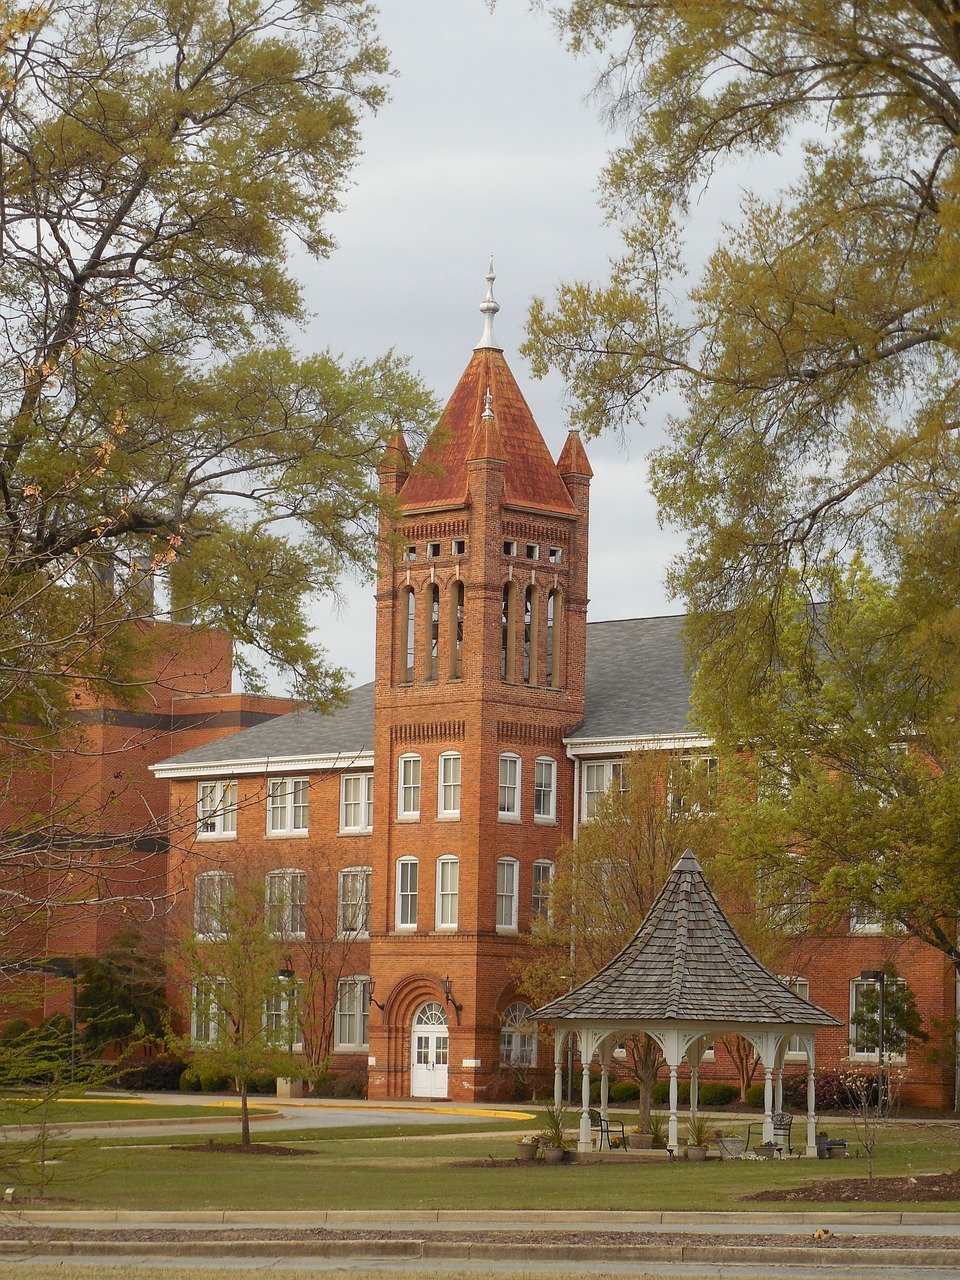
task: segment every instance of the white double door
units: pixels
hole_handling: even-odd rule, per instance
[[[416,1013],[413,1024],[411,1058],[411,1097],[446,1098],[448,1087],[449,1034],[446,1015],[442,1006],[435,1001],[422,1006]]]

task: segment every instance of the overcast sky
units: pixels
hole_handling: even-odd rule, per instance
[[[555,458],[567,433],[561,381],[536,382],[518,352],[529,302],[536,295],[550,296],[561,279],[604,277],[605,264],[617,247],[616,233],[604,226],[596,198],[597,179],[611,141],[588,97],[594,69],[565,52],[544,16],[530,13],[525,0],[501,0],[491,14],[484,0],[379,0],[382,33],[397,72],[391,100],[365,129],[364,153],[333,229],[340,246],[326,263],[301,265],[314,318],[304,338],[305,345],[369,358],[391,347],[407,356],[443,404],[449,398],[479,339],[487,262],[494,255],[497,301],[496,336]],[[590,619],[597,620],[678,612],[663,590],[664,571],[679,542],[659,529],[642,458],[647,443],[638,436],[625,454],[612,439],[587,445],[595,475],[591,494]],[[345,608],[339,615],[324,602],[316,611],[319,637],[334,661],[353,671],[357,684],[374,678],[373,587],[348,582]]]

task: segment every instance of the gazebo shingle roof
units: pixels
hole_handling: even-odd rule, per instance
[[[736,933],[716,899],[695,856],[688,850],[679,860],[634,937],[601,971],[576,989],[536,1011],[541,1020],[569,1019],[631,1021],[668,1021],[829,1026],[840,1025],[832,1015],[791,991],[756,959]]]

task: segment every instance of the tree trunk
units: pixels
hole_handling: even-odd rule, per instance
[[[736,1068],[740,1087],[740,1102],[746,1102],[746,1093],[753,1081],[759,1063],[759,1059],[752,1044],[742,1037],[737,1035],[725,1039],[726,1046]]]
[[[632,1075],[639,1087],[638,1111],[639,1109],[638,1125],[641,1130],[647,1127],[650,1118],[652,1089],[664,1060],[658,1044],[649,1036],[642,1034],[627,1040],[627,1047]]]
[[[251,1143],[248,1104],[247,1083],[245,1077],[241,1082],[240,1100],[241,1102],[241,1146],[248,1147]]]

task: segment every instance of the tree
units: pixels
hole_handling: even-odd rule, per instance
[[[179,1035],[169,1028],[166,1043],[175,1054],[192,1055],[195,1063],[232,1078],[241,1101],[241,1145],[251,1144],[247,1091],[261,1074],[291,1075],[292,1046],[300,1037],[300,1012],[294,977],[290,976],[283,935],[272,930],[263,890],[253,883],[233,888],[219,901],[216,936],[196,934],[192,929],[181,937],[171,960],[171,970],[191,988],[192,1031]]]
[[[624,764],[623,771],[597,803],[596,812],[579,830],[577,840],[563,845],[558,853],[548,916],[540,918],[532,934],[537,950],[532,959],[517,965],[518,987],[538,1007],[589,978],[607,963],[634,935],[678,859],[691,847],[700,859],[709,864],[717,852],[721,829],[716,810],[717,776],[708,760],[684,759],[661,752],[634,752]],[[663,1058],[655,1041],[642,1034],[626,1042],[628,1071],[640,1087],[640,1121],[645,1125],[650,1113],[650,1094]]]
[[[138,1040],[156,1041],[162,1036],[167,1005],[164,987],[164,971],[160,955],[153,951],[139,930],[128,928],[116,934],[101,956],[85,958],[78,963],[77,1019],[84,1024],[82,1043],[87,1052],[96,1053],[112,1045],[124,1048],[135,1035]]]
[[[249,687],[262,688],[265,664],[283,669],[297,694],[322,706],[342,690],[342,672],[329,670],[311,637],[303,602],[310,593],[332,590],[344,566],[368,563],[377,504],[373,472],[385,442],[401,418],[417,430],[430,401],[395,355],[347,364],[330,353],[299,357],[285,343],[286,331],[306,314],[301,288],[290,272],[293,245],[323,257],[333,246],[326,226],[357,153],[360,118],[382,103],[388,59],[376,39],[373,9],[361,0],[250,0],[239,7],[221,0],[180,3],[56,3],[7,17],[0,105],[0,305],[4,318],[0,351],[0,716],[15,747],[58,745],[67,693],[79,681],[114,698],[135,695],[139,619],[152,616],[157,588],[177,618],[226,627],[241,644],[240,663]]]
[[[794,0],[782,5],[743,0],[708,7],[679,0],[582,0],[550,6],[573,48],[611,50],[604,83],[610,110],[628,131],[628,142],[612,156],[603,182],[607,210],[622,225],[626,247],[606,286],[564,286],[552,313],[539,301],[533,309],[530,345],[541,369],[553,363],[567,375],[577,396],[576,416],[591,431],[630,425],[662,389],[677,390],[684,403],[654,461],[654,485],[663,517],[689,533],[689,548],[674,568],[672,584],[691,606],[695,642],[708,678],[742,668],[741,647],[752,638],[752,661],[773,664],[788,617],[779,606],[788,576],[795,572],[809,597],[819,591],[816,572],[853,547],[869,551],[891,582],[906,582],[920,570],[940,581],[953,574],[958,480],[956,437],[958,378],[954,263],[959,249],[957,210],[960,62],[950,10],[920,2]],[[736,225],[724,226],[698,280],[685,289],[682,234],[694,202],[717,170],[729,161],[773,154],[789,146],[798,157],[799,177],[773,198],[745,195]],[[949,621],[944,597],[930,620]]]

